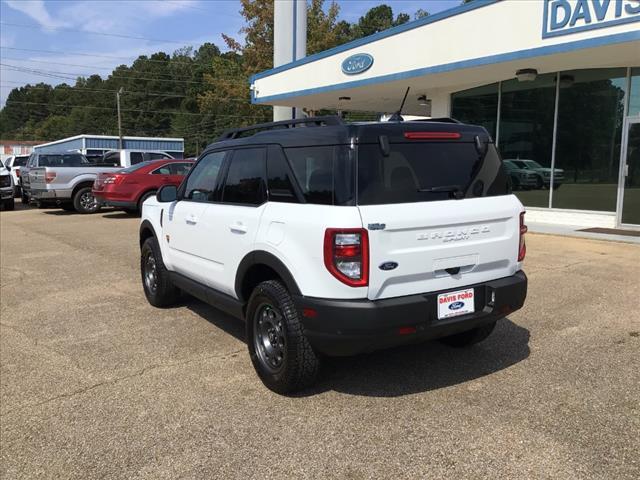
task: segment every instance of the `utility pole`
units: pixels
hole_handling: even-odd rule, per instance
[[[124,88],[120,87],[120,89],[116,92],[117,108],[118,125],[119,145],[119,149],[122,150],[123,148],[123,141],[121,121],[120,97],[120,95],[124,92]]]

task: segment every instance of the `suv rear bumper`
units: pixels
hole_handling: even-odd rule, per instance
[[[437,320],[437,296],[452,290],[378,300],[336,300],[294,296],[294,300],[302,317],[306,335],[315,349],[325,354],[335,356],[350,355],[443,337],[471,329],[497,320],[521,308],[525,301],[527,289],[527,277],[523,271],[518,271],[515,275],[483,283],[461,287],[453,290],[475,288],[475,312],[457,317]],[[495,292],[495,301],[490,305],[491,292]],[[315,310],[316,314],[308,311],[304,314],[305,309]]]

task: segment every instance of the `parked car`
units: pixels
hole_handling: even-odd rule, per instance
[[[281,393],[297,390],[314,383],[322,355],[348,355],[436,338],[457,347],[478,343],[491,334],[498,320],[523,306],[528,283],[522,268],[525,252],[524,207],[511,191],[510,181],[488,132],[482,127],[442,121],[360,123],[347,125],[336,117],[319,117],[259,125],[227,132],[204,151],[179,188],[169,185],[159,188],[157,195],[144,203],[140,228],[141,278],[147,300],[156,307],[170,307],[178,298],[179,291],[187,292],[245,321],[249,354],[258,375],[268,388]]]
[[[99,174],[94,183],[92,192],[98,202],[107,206],[122,208],[133,213],[141,211],[141,207],[146,199],[155,195],[157,190],[163,185],[172,185],[179,186],[185,176],[193,164],[193,159],[185,159],[183,160],[160,160],[146,161],[115,172],[107,172]]]
[[[20,196],[21,194],[20,177],[21,173],[21,169],[26,166],[29,155],[17,155],[9,157],[5,162],[5,165],[10,171],[13,178],[13,182],[15,190],[15,196]]]
[[[122,167],[109,167],[92,164],[80,153],[67,152],[55,153],[43,153],[33,152],[27,164],[28,173],[21,176],[23,183],[23,193],[30,201],[35,201],[38,206],[56,205],[66,210],[74,210],[80,213],[92,213],[98,211],[100,207],[93,197],[92,190],[93,182],[99,173],[116,171]]]
[[[7,210],[12,210],[15,208],[14,193],[14,184],[12,176],[9,170],[4,165],[0,160],[0,200],[4,209]]]
[[[549,188],[551,181],[551,175],[552,169],[544,167],[534,160],[524,159],[512,159],[511,162],[516,165],[517,168],[530,170],[539,174],[539,180],[538,178],[537,188],[541,188],[543,187]],[[553,188],[556,189],[564,182],[564,169],[554,168]]]
[[[113,150],[105,153],[101,162],[103,164],[109,164],[115,166],[129,167],[146,161],[157,160],[166,160],[175,158],[165,152],[153,150],[139,150],[123,149],[121,150]]]
[[[519,168],[512,160],[504,160],[503,164],[511,179],[511,182],[514,190],[521,189],[527,190],[539,188],[542,188],[542,183],[540,175],[532,170]]]

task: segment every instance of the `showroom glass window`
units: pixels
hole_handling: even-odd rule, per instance
[[[628,115],[632,116],[636,116],[640,115],[640,67],[635,67],[631,69],[631,89],[630,96],[629,111]]]
[[[492,137],[496,138],[496,126],[498,102],[498,83],[492,84],[463,91],[452,94],[452,117],[466,123],[471,123],[484,126]]]
[[[549,203],[548,186],[549,182],[552,153],[556,82],[556,73],[539,75],[534,81],[523,82],[513,79],[502,83],[500,124],[499,129],[499,149],[504,160],[512,160],[509,164],[513,166],[510,171],[514,192],[525,206],[548,207]]]
[[[614,69],[592,69],[562,72],[560,86],[555,168],[562,171],[563,182],[553,193],[552,207],[557,208],[615,212],[616,208],[622,126],[626,96],[627,68],[616,68]]]

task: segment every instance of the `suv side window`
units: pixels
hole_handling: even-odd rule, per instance
[[[267,178],[269,201],[291,203],[300,203],[295,193],[292,177],[286,158],[279,147],[274,146],[269,148],[268,152],[267,169]]]
[[[210,202],[215,200],[215,192],[218,176],[227,153],[226,151],[220,151],[207,154],[193,167],[185,183],[183,199],[186,200],[201,202]]]
[[[133,165],[141,162],[144,161],[144,157],[142,152],[130,152],[130,157],[131,165]]]
[[[169,175],[179,175],[183,176],[187,174],[192,164],[184,162],[180,162],[178,163],[170,163],[163,165],[151,172],[152,174]]]
[[[266,148],[247,148],[235,150],[233,153],[223,191],[222,202],[229,203],[255,205],[260,205],[266,200],[264,179],[266,171]]]
[[[120,152],[110,152],[112,153],[105,154],[102,161],[103,163],[107,163],[111,164],[115,166],[119,166],[120,164]]]
[[[169,159],[171,158],[167,155],[162,153],[156,152],[150,152],[147,154],[150,160],[165,159]]]

